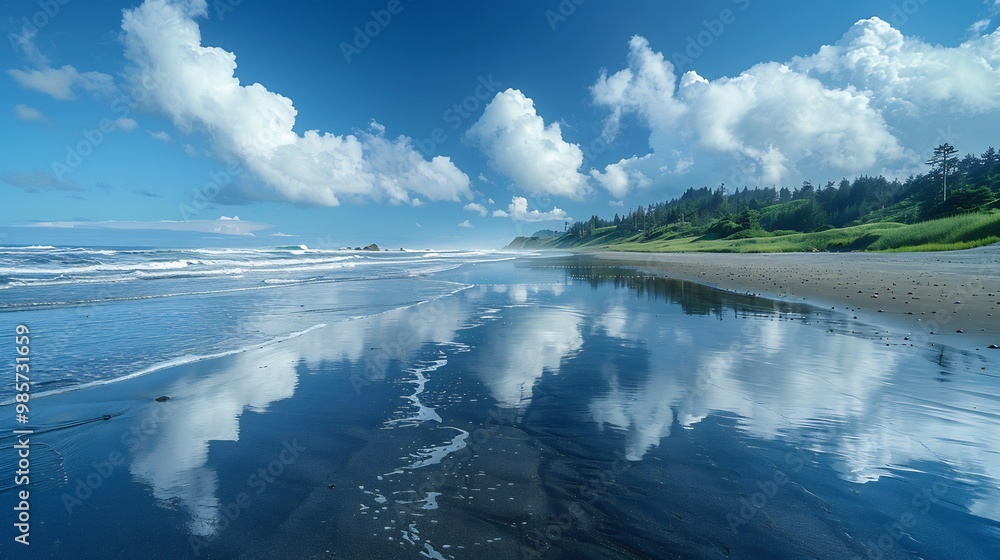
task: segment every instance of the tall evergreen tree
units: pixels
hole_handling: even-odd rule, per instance
[[[943,201],[947,202],[947,194],[948,174],[951,167],[951,163],[952,157],[959,151],[949,144],[945,143],[934,149],[934,157],[926,163],[933,166],[938,169],[941,174],[943,186]]]

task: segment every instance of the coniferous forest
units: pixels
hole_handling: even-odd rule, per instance
[[[904,181],[890,180],[882,176],[863,176],[817,185],[807,181],[792,188],[730,187],[724,184],[714,187],[690,188],[677,198],[636,208],[608,219],[598,216],[568,225],[562,235],[550,238],[520,238],[511,244],[511,248],[594,246],[653,243],[650,247],[638,250],[658,250],[655,242],[684,239],[689,241],[730,241],[771,238],[853,228],[861,242],[852,241],[850,236],[822,236],[814,249],[866,249],[865,239],[875,241],[871,234],[882,229],[860,228],[867,224],[912,225],[952,218],[974,214],[984,215],[982,220],[975,220],[979,242],[969,239],[926,239],[927,248],[958,248],[936,246],[959,240],[962,247],[986,244],[1000,233],[1000,192],[1000,152],[991,147],[985,153],[932,162],[928,172],[911,176]],[[716,243],[705,250],[753,250],[754,244],[727,245]],[[768,243],[760,246],[765,250],[781,246]],[[788,250],[800,249],[795,243]]]

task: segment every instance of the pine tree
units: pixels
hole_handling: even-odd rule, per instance
[[[958,150],[949,144],[945,143],[934,149],[934,157],[925,164],[932,165],[939,169],[942,176],[943,184],[943,201],[947,202],[947,191],[948,173],[951,166],[951,157],[958,153]]]

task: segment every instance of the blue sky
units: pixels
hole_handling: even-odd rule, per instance
[[[91,3],[42,0],[4,3],[0,120],[6,156],[0,161],[0,188],[7,211],[0,220],[0,243],[279,245],[336,247],[374,242],[390,247],[497,247],[514,236],[673,197],[690,186],[791,186],[875,173],[904,177],[920,169],[931,147],[946,140],[965,152],[981,152],[996,142],[1000,103],[1000,0],[908,0],[823,3],[714,0],[696,3],[544,0],[492,3],[387,1],[307,2],[160,0]]]

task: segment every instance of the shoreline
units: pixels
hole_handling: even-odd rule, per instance
[[[417,304],[315,329],[279,344],[250,348],[246,352],[175,365],[117,383],[51,395],[32,408],[40,468],[56,449],[64,470],[39,470],[32,505],[58,540],[41,540],[41,555],[55,557],[80,549],[114,557],[119,549],[146,550],[152,540],[141,527],[157,526],[156,547],[171,558],[206,552],[232,558],[254,550],[286,556],[390,556],[465,549],[490,557],[509,557],[530,546],[571,556],[607,554],[612,546],[646,556],[680,548],[695,556],[713,555],[716,541],[742,551],[801,549],[770,521],[793,519],[827,549],[849,557],[854,552],[840,534],[877,534],[894,500],[908,500],[907,489],[946,476],[987,476],[975,468],[992,448],[966,434],[989,433],[989,404],[996,394],[996,376],[955,375],[943,391],[935,372],[965,374],[997,362],[961,359],[937,367],[937,353],[893,348],[843,330],[827,334],[831,312],[799,329],[799,318],[811,314],[799,300],[753,301],[687,285],[685,299],[664,297],[657,312],[635,287],[601,281],[595,287],[542,267],[524,273],[508,262],[490,269],[477,265],[470,286],[438,297],[443,306]],[[882,441],[904,420],[916,421],[914,431],[935,457],[956,456],[967,462],[899,471],[906,486],[866,485],[863,511],[843,499],[860,483],[830,465],[861,465],[859,472],[885,474],[894,467],[880,457],[851,463],[858,437]],[[740,513],[741,497],[753,495],[796,448],[810,448],[795,482],[811,493],[785,493],[770,505],[767,521],[740,520],[741,537],[731,541],[728,513]],[[614,542],[582,532],[538,544],[529,537],[575,505],[574,518],[611,527],[625,536]],[[978,542],[977,532],[994,528],[957,507],[934,516],[927,531],[949,535],[947,542]],[[668,263],[640,262],[628,253],[585,262],[599,277],[620,267],[681,269]],[[898,436],[888,456],[904,467],[926,458]],[[562,277],[566,289],[527,291],[528,303],[511,286],[545,284]],[[685,316],[695,300],[726,310],[724,322],[707,313]],[[740,306],[763,311],[748,321],[734,320]],[[108,513],[118,509],[131,515],[108,525]],[[515,359],[517,351],[544,357],[534,363]],[[326,522],[357,539],[338,540]],[[970,497],[970,504],[989,504],[990,494]],[[587,502],[578,497],[581,487],[599,498]],[[796,323],[766,317],[772,308]],[[964,486],[948,497],[963,505]],[[673,511],[678,527],[661,527]]]
[[[989,349],[989,345],[1000,345],[1000,245],[969,250],[933,253],[771,253],[749,254],[712,253],[648,253],[602,252],[586,253],[597,259],[733,292],[751,293],[772,299],[801,302],[835,310],[871,324],[899,330],[913,342],[926,341],[986,353],[986,357],[1000,358],[1000,350]]]

